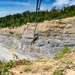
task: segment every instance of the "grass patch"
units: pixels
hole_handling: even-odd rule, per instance
[[[64,22],[60,21],[56,23],[60,24],[66,24]]]
[[[61,71],[57,70],[56,69],[53,73],[53,75],[63,75],[63,73]]]
[[[75,52],[75,45],[72,51],[74,54]]]
[[[6,67],[9,69],[15,67],[16,67],[16,61],[14,61],[10,60],[7,64],[6,62],[5,68]]]
[[[22,38],[22,34],[15,34],[21,39]]]
[[[31,63],[33,62],[23,59],[23,60],[19,60],[17,61],[11,60],[8,62],[1,62],[0,60],[0,75],[13,75],[15,74],[11,72],[8,70],[19,65],[27,65],[25,66],[33,64]],[[27,68],[27,70],[30,70],[30,68]]]
[[[43,68],[44,71],[49,71],[47,70],[52,69],[52,66],[50,65],[45,65]]]
[[[24,70],[25,72],[29,72],[33,69],[29,66],[25,66]]]
[[[35,61],[40,62],[45,62],[45,64],[48,60],[48,57],[43,57],[45,56],[39,58]]]
[[[13,64],[15,63],[11,61],[7,63],[5,62],[1,62],[0,60],[0,75],[14,75],[14,73],[9,71],[10,68],[14,66]]]
[[[33,63],[31,61],[23,59],[24,60],[21,60],[17,61],[17,65],[31,65]]]
[[[64,63],[68,65],[73,64],[72,60],[68,60]]]
[[[61,52],[59,52],[55,55],[54,59],[59,59],[65,56],[66,54],[71,53],[71,51],[67,46],[63,48]]]

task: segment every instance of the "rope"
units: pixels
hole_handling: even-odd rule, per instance
[[[38,12],[39,12],[42,0],[37,0],[36,9],[36,23],[34,31],[34,38],[32,39],[35,39],[36,31],[36,30],[38,23]]]

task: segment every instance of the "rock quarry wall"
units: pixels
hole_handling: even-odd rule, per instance
[[[56,20],[46,21],[39,23],[38,24],[37,28],[36,33],[38,33],[38,39],[34,42],[35,43],[31,45],[31,43],[33,40],[34,31],[35,25],[37,23],[27,23],[27,25],[24,25],[19,27],[13,28],[15,29],[10,28],[6,28],[0,29],[0,44],[1,44],[6,47],[12,48],[21,53],[25,55],[29,56],[28,59],[35,59],[41,56],[49,56],[49,57],[54,55],[58,52],[62,50],[62,48],[64,48],[66,46],[70,47],[68,48],[73,48],[75,45],[75,17],[70,17],[72,18],[68,18]],[[20,38],[15,34],[21,34],[22,36],[22,38]],[[9,34],[12,33],[14,34]]]
[[[57,20],[45,21],[41,23],[38,23],[37,30],[37,31],[39,34],[40,35],[50,37],[54,38],[53,37],[57,38],[61,38],[62,35],[63,39],[65,37],[72,36],[70,37],[74,36],[75,32],[75,17],[73,17],[69,18],[61,19]],[[18,26],[20,27],[10,28],[4,28],[0,29],[0,32],[5,33],[9,33],[10,32],[18,34],[23,33],[24,33],[25,30],[33,31],[31,30],[35,31],[34,30],[36,23],[27,23],[26,25]]]

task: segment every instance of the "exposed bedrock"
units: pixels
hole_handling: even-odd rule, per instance
[[[62,50],[62,48],[64,48],[66,46],[70,47],[68,48],[73,48],[75,45],[75,17],[71,18],[68,18],[59,20],[45,21],[43,23],[39,23],[37,27],[36,33],[38,33],[38,39],[33,43],[35,44],[31,44],[32,40],[33,42],[33,37],[34,33],[35,23],[28,23],[28,27],[27,25],[22,26],[21,30],[22,28],[21,32],[17,30],[19,29],[17,27],[15,32],[15,28],[14,27],[14,31],[12,31],[14,34],[9,34],[9,31],[7,35],[6,33],[4,34],[0,34],[0,44],[8,48],[12,48],[21,53],[25,55],[28,55],[33,58],[37,58],[41,56],[53,56],[58,52]],[[19,38],[16,34],[21,34],[22,36],[22,38]],[[30,58],[28,57],[28,59],[32,59]]]

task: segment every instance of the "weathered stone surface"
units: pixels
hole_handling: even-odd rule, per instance
[[[60,51],[66,46],[70,46],[68,47],[73,48],[75,45],[75,23],[74,21],[75,17],[72,18],[69,18],[68,20],[68,18],[64,20],[65,19],[58,20],[46,21],[38,24],[37,29],[36,33],[37,31],[38,33],[38,39],[33,43],[35,44],[30,45],[33,40],[34,33],[35,23],[28,23],[28,24],[21,27],[16,28],[12,29],[6,28],[8,29],[4,29],[7,33],[8,34],[4,34],[0,33],[0,44],[5,47],[10,48],[12,48],[21,53],[25,55],[29,56],[28,59],[34,58],[33,59],[37,58],[41,56],[50,56],[48,57],[55,55],[57,51],[58,52]],[[17,31],[19,33],[17,34],[22,33],[22,37],[20,40],[16,35]],[[9,35],[10,31],[14,32],[16,34],[10,34]],[[3,33],[3,28],[2,31]]]
[[[66,46],[68,46],[72,48],[75,44],[75,42],[72,40],[68,39],[64,40],[63,38],[63,40],[57,39],[51,39],[48,37],[39,36],[39,39],[36,40],[34,44],[30,45],[30,44],[32,40],[32,38],[28,39],[30,38],[26,38],[22,37],[22,39],[20,39],[15,35],[13,34],[11,37],[9,33],[9,35],[3,34],[5,35],[1,35],[0,44],[3,46],[8,48],[12,48],[21,53],[25,55],[26,57],[26,55],[29,56],[28,59],[35,59],[41,56],[47,56],[51,57],[52,56],[56,54],[54,53],[61,51],[63,47],[64,48]]]
[[[31,31],[27,30],[25,30],[23,34],[22,38],[33,38],[34,32],[34,31],[29,30]]]
[[[16,60],[25,59],[27,58],[23,55],[13,50],[10,50],[0,45],[0,61],[5,61]]]
[[[43,39],[37,39],[39,40],[35,41],[35,45],[38,46],[44,46],[45,44],[45,40]]]

